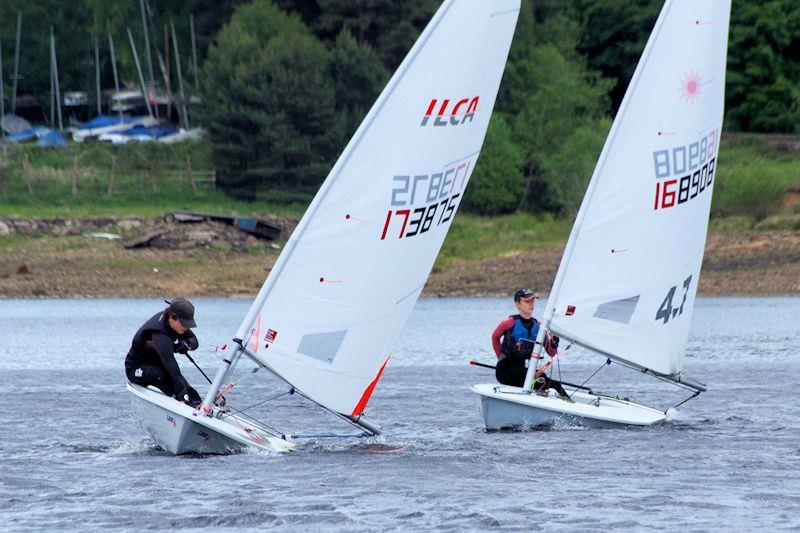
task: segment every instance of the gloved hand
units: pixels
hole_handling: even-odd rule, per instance
[[[551,338],[551,340],[550,344],[552,348],[558,348],[560,339],[559,338],[558,336],[553,335]]]
[[[183,354],[188,354],[188,351],[192,350],[191,349],[191,347],[187,340],[180,340],[178,343],[177,348],[177,352]]]

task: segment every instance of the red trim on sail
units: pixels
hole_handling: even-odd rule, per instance
[[[377,384],[388,361],[390,356],[388,356],[379,370],[375,378],[367,387],[362,395],[362,396],[352,413],[351,416],[360,416],[365,408],[375,387]]]

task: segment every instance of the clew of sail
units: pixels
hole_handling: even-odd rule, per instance
[[[350,416],[360,416],[388,361],[390,350],[422,290],[460,202],[482,146],[507,57],[519,9],[519,0],[466,1],[450,0],[443,3],[383,91],[324,182],[275,265],[238,332],[246,353],[316,402],[332,410]]]
[[[723,115],[727,40],[730,9],[730,0],[667,0],[640,60],[598,162],[574,226],[554,284],[548,313],[552,316],[551,329],[558,334],[619,360],[665,376],[677,376],[681,371],[704,251]]]

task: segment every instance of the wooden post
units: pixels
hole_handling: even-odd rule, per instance
[[[23,161],[23,172],[26,182],[29,194],[29,195],[33,195],[33,191],[31,177],[30,172],[29,157],[27,153],[25,153]]]
[[[156,175],[154,167],[154,165],[151,161],[148,165],[148,173],[150,177],[153,192],[158,192],[158,189]]]
[[[72,196],[77,196],[78,192],[77,184],[78,172],[78,157],[73,155],[72,178],[72,185],[71,192]]]
[[[193,191],[197,192],[196,183],[194,179],[192,167],[191,156],[187,155],[186,159],[187,165],[187,170]]]
[[[2,146],[2,150],[3,154],[2,159],[2,165],[0,169],[0,194],[5,188],[5,184],[7,181],[7,172],[6,174],[8,163],[7,144],[3,142]]]
[[[110,174],[107,194],[110,196],[113,195],[113,189],[116,169],[117,159],[116,155],[112,155],[112,161]]]

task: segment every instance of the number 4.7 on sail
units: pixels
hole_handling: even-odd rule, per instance
[[[658,310],[655,316],[656,321],[663,319],[663,324],[667,324],[671,316],[673,318],[683,313],[684,308],[692,278],[692,274],[683,281],[683,298],[680,307],[673,308],[672,303],[677,287],[673,286],[670,288],[666,296]]]

